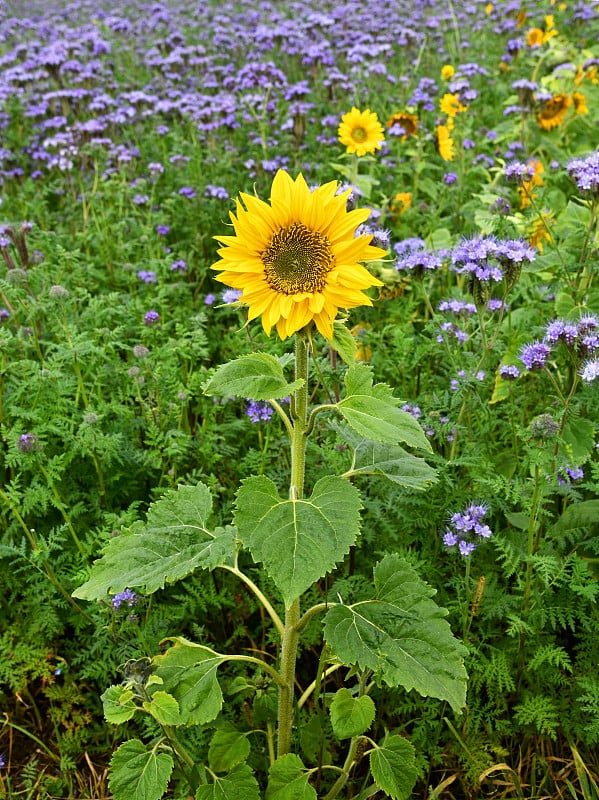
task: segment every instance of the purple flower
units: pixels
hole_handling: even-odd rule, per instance
[[[204,299],[204,303],[209,306],[213,305],[216,299],[216,295],[212,293],[207,293]]]
[[[0,769],[6,767],[6,754],[4,753],[0,753]]]
[[[514,365],[504,365],[499,368],[499,373],[502,378],[506,380],[515,380],[521,375],[520,371],[518,367]]]
[[[446,185],[451,185],[457,181],[457,177],[456,173],[451,172],[447,172],[443,177],[443,180]]]
[[[570,465],[566,465],[557,471],[557,483],[561,486],[568,485],[572,482],[580,480],[584,477],[584,470],[580,467],[571,467]]]
[[[217,185],[207,184],[204,193],[206,197],[218,199],[225,200],[229,199],[229,194],[225,188],[221,186]]]
[[[152,327],[160,321],[160,316],[158,312],[152,309],[147,312],[144,316],[144,322],[147,326]]]
[[[489,506],[483,503],[471,503],[461,512],[456,512],[450,516],[449,524],[442,537],[443,542],[448,551],[457,547],[461,555],[465,557],[470,556],[482,539],[489,539],[492,535],[492,531],[488,525],[481,522],[489,510]]]
[[[130,589],[126,588],[123,592],[118,593],[113,596],[111,600],[111,604],[114,609],[119,609],[121,605],[125,603],[130,608],[134,606],[138,599],[137,594]]]
[[[589,383],[593,382],[599,375],[599,359],[595,358],[584,363],[579,373],[581,378],[584,382]]]
[[[273,415],[274,409],[267,402],[261,401],[257,401],[247,398],[246,413],[253,423],[257,423],[261,421],[269,421]]]
[[[160,224],[156,226],[156,232],[161,236],[167,236],[170,231],[170,226],[169,226],[165,224]]]
[[[178,194],[188,199],[192,199],[196,197],[196,193],[194,187],[184,186],[179,189]]]
[[[4,320],[10,317],[10,313],[7,308],[1,307],[0,310],[0,323]]]
[[[149,270],[141,270],[137,272],[137,277],[142,281],[147,284],[155,284],[157,281],[156,272]]]
[[[524,181],[530,181],[534,175],[534,165],[526,163],[514,161],[507,165],[505,169],[505,176],[507,180]]]
[[[21,434],[17,440],[17,448],[23,453],[30,453],[36,451],[38,448],[39,443],[38,438],[35,434],[31,433],[24,433],[26,434]]]
[[[170,271],[175,272],[187,272],[187,265],[186,260],[180,259],[173,262],[170,266]]]
[[[223,291],[221,296],[224,303],[227,304],[231,304],[237,302],[242,295],[242,291],[240,290],[230,288]]]
[[[584,192],[593,192],[597,193],[599,190],[599,150],[584,158],[576,158],[569,162],[566,167],[567,172],[574,181],[579,189]]]
[[[421,408],[419,406],[406,403],[401,406],[401,410],[402,410],[408,413],[416,419],[420,418],[422,414]]]
[[[550,348],[546,343],[537,341],[524,346],[521,350],[519,357],[528,371],[538,371],[543,369],[551,352]]]

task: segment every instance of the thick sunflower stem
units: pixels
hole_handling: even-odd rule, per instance
[[[295,715],[294,698],[295,670],[299,635],[298,628],[300,617],[300,601],[298,597],[285,611],[285,621],[281,645],[280,666],[280,674],[284,684],[279,690],[278,715],[278,757],[290,752],[292,728]],[[295,378],[303,380],[303,385],[295,392],[292,415],[293,419],[293,432],[291,444],[291,468],[290,497],[295,500],[303,497],[307,432],[308,388],[308,341],[304,332],[298,332],[296,336],[295,359]]]

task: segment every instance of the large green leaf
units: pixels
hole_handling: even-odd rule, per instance
[[[361,500],[358,490],[346,480],[340,477],[328,476],[318,481],[309,499],[281,499],[274,483],[264,475],[245,480],[237,494],[235,518],[240,540],[248,547],[256,561],[262,562],[283,596],[286,606],[290,605],[298,596],[329,571],[346,555],[359,533]]]
[[[424,696],[432,696],[448,701],[456,711],[464,707],[467,677],[463,662],[467,650],[453,636],[445,617],[447,612],[430,599],[436,592],[425,584],[407,562],[395,555],[389,555],[377,564],[374,570],[375,595],[372,600],[358,602],[352,605],[338,605],[331,608],[325,618],[325,637],[335,655],[345,664],[354,664],[373,670],[379,679],[392,686],[402,686],[407,690],[414,689]]]
[[[375,782],[379,789],[393,800],[406,800],[412,796],[412,790],[417,778],[417,770],[415,764],[415,750],[411,743],[401,736],[393,735],[386,738],[383,744],[370,753],[370,767]]]
[[[115,752],[111,761],[109,777],[109,786],[115,800],[159,800],[167,790],[170,777],[173,767],[173,760],[170,754],[147,749],[141,741],[134,739],[123,743]]]
[[[224,777],[214,777],[214,783],[198,787],[195,797],[197,800],[260,800],[261,796],[258,783],[250,767],[246,764],[238,764]]]
[[[258,400],[280,399],[288,396],[303,384],[303,380],[288,382],[285,376],[281,362],[272,355],[264,353],[252,353],[240,357],[219,367],[204,387],[205,394],[212,396],[247,398]]]
[[[232,726],[227,727],[216,730],[210,743],[208,754],[208,761],[210,769],[214,772],[226,772],[239,763],[246,761],[250,752],[250,743],[247,737],[244,733],[237,730]]]
[[[350,364],[354,363],[357,350],[357,344],[355,336],[349,331],[343,323],[335,321],[333,327],[333,337],[330,343],[331,347],[337,352],[345,363]]]
[[[146,523],[138,523],[109,541],[103,556],[93,564],[89,580],[74,591],[73,596],[89,600],[101,598],[108,593],[120,593],[126,588],[142,588],[144,592],[151,593],[164,587],[165,583],[180,580],[199,568],[210,569],[233,560],[235,552],[235,529],[229,526],[211,531],[206,527],[212,504],[211,492],[203,483],[193,486],[183,486],[169,490],[149,508]]]
[[[270,768],[266,793],[266,800],[316,800],[317,796],[316,791],[308,784],[309,776],[300,758],[294,754],[288,754],[278,758]]]
[[[395,483],[410,489],[424,490],[437,480],[437,471],[428,465],[424,459],[413,455],[398,445],[390,445],[367,440],[363,440],[357,447],[355,451],[355,461],[353,469],[353,474],[373,474],[383,476]]]
[[[345,378],[346,396],[335,405],[351,427],[367,439],[394,445],[403,442],[409,446],[432,452],[431,445],[418,422],[408,413],[397,407],[400,401],[392,395],[390,387],[383,383],[373,384],[372,368],[364,364],[354,364],[348,370]]]
[[[335,694],[330,706],[330,713],[333,729],[336,736],[342,739],[360,735],[370,727],[375,717],[375,704],[367,694],[360,697],[354,697],[349,689],[341,688]]]
[[[189,642],[180,636],[171,640],[176,643],[162,655],[154,656],[155,674],[162,679],[162,689],[176,699],[180,710],[178,724],[191,725],[202,725],[216,718],[222,708],[223,698],[216,674],[218,666],[226,660],[226,656],[222,656],[209,648]]]
[[[142,702],[143,708],[155,718],[160,723],[164,725],[170,726],[179,724],[181,722],[179,705],[175,698],[170,694],[159,689],[152,694],[150,700]]]

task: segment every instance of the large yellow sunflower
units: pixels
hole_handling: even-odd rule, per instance
[[[375,150],[380,149],[385,137],[382,126],[379,121],[377,114],[366,109],[362,112],[354,106],[349,113],[343,114],[338,130],[338,139],[340,143],[346,146],[347,153],[354,153],[358,156],[373,154]]]
[[[372,235],[356,235],[356,228],[369,217],[369,209],[346,210],[350,190],[338,193],[338,183],[333,181],[311,190],[300,173],[294,181],[283,169],[275,174],[271,189],[270,205],[254,195],[240,193],[235,213],[230,214],[235,235],[214,237],[224,246],[217,252],[222,259],[211,266],[220,272],[216,279],[243,292],[239,300],[249,306],[248,320],[261,316],[265,332],[269,335],[274,325],[282,340],[314,322],[318,330],[329,340],[333,335],[333,322],[339,309],[373,304],[363,290],[383,284],[369,273],[359,262],[384,258],[386,251],[371,245]]]

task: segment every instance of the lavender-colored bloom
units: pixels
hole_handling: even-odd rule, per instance
[[[207,197],[218,199],[225,200],[229,199],[229,194],[227,190],[223,187],[218,185],[206,184],[204,195]]]
[[[175,272],[181,272],[183,273],[187,271],[187,265],[186,260],[180,259],[173,262],[170,266],[170,271]]]
[[[238,301],[242,294],[242,290],[230,288],[223,291],[221,296],[222,300],[225,304],[232,304]]]
[[[167,236],[170,231],[170,226],[165,224],[160,224],[156,226],[156,232],[161,236]]]
[[[146,205],[150,199],[148,195],[144,194],[137,194],[133,196],[132,201],[135,205]]]
[[[581,480],[584,476],[584,470],[580,467],[571,467],[570,465],[566,465],[557,471],[557,483],[561,486],[568,485],[574,481]]]
[[[188,199],[192,199],[196,197],[196,193],[194,188],[189,186],[185,186],[178,189],[178,194]]]
[[[515,380],[521,375],[520,370],[517,366],[513,365],[504,365],[499,368],[499,373],[502,378],[506,380]]]
[[[443,180],[446,185],[451,185],[457,181],[457,176],[456,174],[452,172],[448,172],[443,176]]]
[[[24,433],[26,434],[21,434],[17,440],[17,447],[21,453],[30,453],[36,451],[38,448],[39,443],[38,438],[35,434],[31,433]]]
[[[138,599],[137,593],[128,588],[123,591],[114,595],[111,600],[111,604],[114,609],[119,609],[123,603],[125,604],[130,608],[134,606]]]
[[[157,277],[155,272],[150,270],[139,270],[137,273],[137,277],[142,281],[147,284],[155,284],[157,281]]]
[[[209,306],[213,305],[216,299],[216,295],[213,293],[207,293],[204,299],[204,303]]]
[[[599,192],[599,150],[584,158],[576,158],[569,162],[566,167],[568,173],[574,181],[579,189],[584,192]]]
[[[152,309],[145,313],[144,318],[144,322],[147,326],[152,327],[160,321],[160,314]]]
[[[5,768],[6,766],[6,754],[4,753],[0,753],[0,769]]]
[[[589,383],[593,382],[599,375],[599,359],[595,358],[584,363],[579,373],[581,378],[584,382]]]
[[[521,181],[530,181],[534,175],[534,166],[528,163],[513,161],[505,167],[505,175],[506,179],[520,182]]]
[[[537,341],[524,346],[521,350],[519,357],[528,371],[538,371],[543,369],[551,353],[551,349],[546,343]]]
[[[422,414],[421,408],[419,406],[410,404],[411,403],[406,403],[401,406],[401,410],[402,410],[408,413],[416,419],[420,418]]]
[[[0,323],[6,319],[10,317],[10,313],[7,308],[1,307],[0,310]]]
[[[487,539],[492,535],[492,531],[488,525],[482,522],[489,510],[489,506],[483,503],[471,503],[461,512],[456,512],[450,516],[449,525],[442,537],[445,547],[449,550],[457,548],[460,554],[465,557],[470,556],[482,539]]]
[[[273,415],[274,409],[267,402],[254,400],[247,398],[246,413],[253,423],[257,423],[261,421],[269,421]]]

